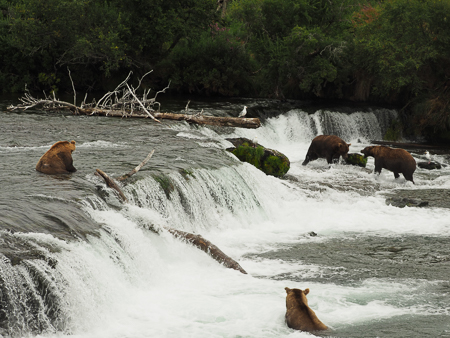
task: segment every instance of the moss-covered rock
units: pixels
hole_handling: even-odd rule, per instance
[[[350,153],[352,154],[348,154],[348,158],[345,160],[346,164],[354,165],[362,167],[366,167],[367,162],[367,158],[364,158],[364,156],[356,153]]]
[[[246,138],[236,138],[234,139],[226,139],[229,141],[236,147],[232,148],[228,148],[227,150],[233,153],[239,160],[250,163],[268,175],[271,175],[277,177],[281,177],[285,175],[290,168],[290,161],[285,155],[275,150],[266,148]]]

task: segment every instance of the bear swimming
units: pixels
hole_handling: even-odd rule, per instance
[[[375,172],[379,174],[381,173],[382,168],[389,170],[393,172],[395,178],[398,178],[401,172],[407,181],[408,180],[414,183],[413,178],[413,174],[416,169],[416,162],[409,152],[403,149],[396,149],[385,146],[370,146],[361,150],[365,157],[371,156],[375,158]]]
[[[43,173],[52,175],[53,174],[66,174],[72,172],[76,172],[76,169],[73,165],[73,160],[71,155],[75,148],[75,143],[76,143],[73,139],[71,142],[65,141],[60,141],[55,143],[39,160],[36,166],[36,170]]]
[[[309,292],[309,288],[303,291],[299,289],[291,289],[287,287],[285,289],[287,294],[286,299],[286,308],[287,308],[285,317],[287,325],[290,328],[298,330],[305,331],[327,330],[329,328],[319,320],[313,310],[309,308],[308,303],[306,296]]]
[[[350,144],[347,143],[337,136],[333,135],[319,135],[313,139],[306,155],[306,157],[302,165],[306,165],[311,161],[316,160],[319,158],[326,158],[329,165],[334,161],[339,160],[340,155],[345,159],[347,158]]]

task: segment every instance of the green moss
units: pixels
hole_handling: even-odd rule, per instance
[[[290,168],[290,164],[285,160],[280,157],[274,156],[269,156],[264,162],[264,170],[263,170],[266,174],[278,177],[281,177],[285,175]]]
[[[383,137],[384,140],[389,141],[398,141],[402,136],[402,126],[399,120],[397,119],[391,122],[390,126]]]
[[[261,160],[263,157],[265,152],[263,147],[259,146],[255,147],[250,146],[245,142],[240,146],[236,148],[233,152],[233,154],[237,156],[241,161],[244,161],[249,163],[255,166],[256,168],[261,169]]]
[[[170,198],[170,193],[174,191],[175,189],[175,188],[172,182],[169,177],[163,176],[153,176],[154,179],[158,182],[168,198]]]
[[[231,151],[239,160],[249,163],[253,165],[267,174],[277,177],[281,177],[287,173],[290,168],[290,164],[288,159],[281,154],[279,155],[281,156],[267,155],[271,153],[265,151],[265,148],[261,146],[254,147],[249,145],[246,141],[243,144]]]
[[[346,162],[347,164],[356,165],[362,167],[366,167],[367,162],[367,158],[364,158],[364,156],[359,154],[348,154],[348,159],[347,157]]]
[[[184,169],[182,169],[179,171],[181,175],[182,175],[185,180],[189,180],[191,178],[189,177],[195,178],[195,175],[194,175],[192,170]]]

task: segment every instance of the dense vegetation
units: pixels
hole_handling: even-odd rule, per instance
[[[0,85],[3,92],[22,91],[26,83],[30,89],[71,91],[68,75],[68,67],[79,90],[102,90],[115,85],[131,70],[140,76],[153,68],[150,86],[157,89],[171,81],[172,91],[195,93],[202,95],[255,96],[278,98],[332,98],[395,104],[402,108],[402,123],[409,133],[423,134],[429,137],[450,140],[450,0],[223,0],[218,4],[217,0],[11,0],[0,0],[0,52],[2,59],[0,70]]]

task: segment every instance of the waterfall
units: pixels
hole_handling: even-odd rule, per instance
[[[164,263],[154,247],[158,245],[160,249],[177,242],[176,246],[186,246],[168,236],[158,236],[148,230],[149,226],[168,226],[190,232],[201,232],[206,229],[225,227],[241,227],[247,222],[263,221],[275,206],[270,206],[264,198],[278,181],[261,173],[249,165],[225,167],[217,170],[198,169],[191,172],[177,172],[164,176],[148,176],[125,187],[124,191],[131,202],[120,210],[110,207],[98,196],[90,196],[83,202],[85,211],[95,221],[103,225],[97,236],[88,236],[86,241],[66,243],[49,235],[35,234],[18,234],[1,233],[2,240],[7,241],[13,249],[22,249],[21,258],[12,253],[8,257],[0,253],[0,334],[23,335],[30,333],[54,333],[59,331],[70,333],[80,327],[99,319],[95,311],[100,307],[108,307],[109,298],[117,298],[114,294],[118,292],[124,294],[137,285],[142,284],[146,287],[154,281],[154,271],[163,270]],[[284,192],[277,189],[278,201],[282,201]]]
[[[325,110],[319,110],[311,114],[299,109],[292,110],[282,115],[272,118],[267,119],[264,125],[260,128],[251,132],[239,130],[235,132],[238,136],[253,135],[258,137],[258,141],[262,144],[269,144],[275,147],[288,144],[309,143],[316,135],[336,135],[348,142],[368,143],[373,140],[382,140],[384,135],[391,124],[398,116],[397,111],[383,108],[384,109],[374,109],[367,112],[356,111],[350,114]]]

